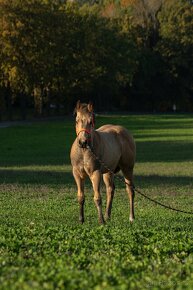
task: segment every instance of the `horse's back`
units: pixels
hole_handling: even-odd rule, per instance
[[[125,128],[119,125],[106,124],[108,125],[104,125],[97,129],[96,131],[100,133],[107,133],[107,137],[108,135],[110,139],[110,135],[116,135],[120,142],[126,142],[125,146],[129,145],[131,148],[131,150],[135,152],[135,143],[133,137],[129,131]]]
[[[121,126],[117,125],[107,124],[97,129],[97,132],[102,136],[100,137],[106,141],[104,142],[111,143],[111,147],[112,146],[112,142],[115,143],[115,141],[121,150],[121,163],[125,163],[123,162],[129,163],[134,165],[135,160],[136,148],[135,143],[133,137],[127,129]]]

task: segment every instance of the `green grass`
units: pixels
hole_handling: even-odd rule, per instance
[[[76,198],[76,187],[72,177],[69,156],[70,147],[75,137],[73,119],[64,121],[34,123],[27,126],[20,126],[0,129],[0,289],[110,289],[193,289],[193,216],[167,210],[153,204],[136,194],[135,203],[136,219],[133,225],[129,224],[128,198],[125,192],[124,185],[117,181],[111,221],[104,226],[98,226],[97,215],[93,200],[93,192],[88,180],[86,186],[85,225],[78,225],[78,206]],[[134,135],[137,146],[137,158],[135,170],[135,185],[148,195],[165,204],[184,210],[193,211],[193,115],[169,115],[151,116],[133,115],[129,116],[97,116],[97,126],[109,123],[120,124],[128,128]],[[105,205],[105,192],[102,186],[103,208]]]

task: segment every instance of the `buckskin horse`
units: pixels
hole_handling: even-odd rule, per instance
[[[113,198],[115,189],[114,182],[114,174],[121,170],[123,174],[130,203],[130,222],[133,222],[134,218],[134,200],[133,177],[133,170],[135,161],[136,149],[134,140],[131,134],[122,126],[107,124],[95,130],[95,117],[92,103],[85,104],[78,101],[75,108],[74,112],[76,116],[76,132],[77,136],[72,146],[70,155],[73,173],[74,178],[76,182],[78,191],[77,195],[80,209],[79,220],[82,224],[84,221],[84,204],[85,200],[84,189],[84,183],[86,176],[89,176],[94,190],[94,200],[98,213],[99,224],[104,224],[104,219],[102,211],[102,200],[100,190],[100,185],[102,175],[105,184],[107,197],[105,218],[106,220],[110,219]],[[101,160],[105,163],[102,163],[98,160]]]

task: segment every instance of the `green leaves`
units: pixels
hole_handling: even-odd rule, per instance
[[[192,262],[191,256],[187,250],[187,237],[189,234],[183,232],[177,236],[173,233],[165,233],[163,228],[159,233],[156,229],[144,231],[136,228],[140,226],[139,225],[132,230],[130,227],[124,229],[124,234],[120,228],[110,226],[100,227],[91,227],[87,226],[82,229],[77,226],[75,227],[58,225],[43,227],[38,223],[35,230],[29,231],[27,225],[18,224],[15,224],[16,230],[12,231],[8,230],[6,234],[6,245],[7,251],[1,242],[1,246],[3,253],[1,257],[1,285],[12,288],[13,283],[18,288],[24,288],[28,286],[30,290],[35,285],[44,289],[53,289],[53,287],[60,289],[65,286],[69,289],[85,289],[85,287],[100,289],[103,287],[112,287],[116,289],[136,288],[141,289],[148,284],[158,285],[161,283],[172,286],[183,282],[188,276]],[[11,280],[4,280],[12,271]],[[165,237],[163,240],[163,232]]]
[[[187,1],[182,0],[178,1],[173,0],[171,1],[165,1],[162,9],[158,16],[160,25],[160,41],[159,41],[156,49],[161,54],[169,72],[171,80],[174,82],[177,89],[180,93],[176,93],[175,99],[179,104],[179,106],[183,106],[185,103],[188,104],[190,110],[192,110],[192,100],[191,96],[192,92],[192,80],[191,76],[193,72],[192,70],[193,64],[192,60],[193,42],[192,38],[193,24],[193,8],[192,4]]]
[[[73,3],[60,1],[40,0],[17,1],[0,0],[0,90],[2,102],[7,104],[7,108],[10,112],[9,117],[11,118],[11,108],[13,104],[17,107],[19,102],[22,110],[28,105],[35,108],[36,115],[49,115],[51,110],[57,114],[71,111],[76,98],[93,99],[100,110],[107,110],[111,109],[141,111],[172,111],[173,105],[180,111],[192,111],[192,51],[193,9],[191,1],[181,0],[148,1],[136,0],[104,1],[92,5],[86,1]]]
[[[76,3],[58,4],[50,7],[50,3],[45,4],[45,1],[16,1],[8,2],[5,0],[0,3],[1,7],[0,20],[0,43],[1,47],[0,64],[0,69],[2,73],[1,84],[5,86],[9,85],[13,94],[26,93],[28,97],[33,96],[34,100],[32,101],[37,112],[41,115],[43,104],[51,101],[44,96],[47,89],[51,94],[52,102],[59,106],[59,103],[65,103],[70,99],[64,99],[64,95],[68,97],[77,95],[77,91],[81,95],[95,95],[96,88],[103,95],[104,88],[107,96],[118,89],[119,84],[125,84],[132,81],[133,76],[135,69],[135,54],[133,49],[134,45],[131,39],[127,39],[124,35],[120,33],[119,28],[115,22],[102,17],[97,9],[90,8],[86,6],[80,7]]]

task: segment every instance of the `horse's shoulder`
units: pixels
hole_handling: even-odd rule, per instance
[[[82,152],[78,146],[77,143],[76,138],[72,145],[70,154],[71,160],[77,161],[78,159],[78,161],[83,159]]]

